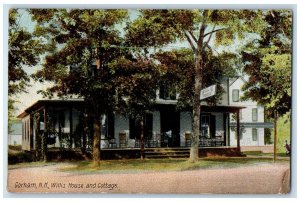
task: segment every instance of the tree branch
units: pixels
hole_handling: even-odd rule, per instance
[[[205,34],[204,37],[205,37],[215,32],[227,29],[229,28],[219,28],[221,29],[214,30]]]
[[[185,36],[187,39],[190,45],[194,52],[196,51],[196,49],[191,39],[187,33],[185,32],[184,31]]]
[[[188,31],[190,35],[193,39],[195,43],[197,43],[197,39],[196,38],[191,31]]]
[[[208,46],[209,41],[210,42],[212,35],[213,31],[215,30],[216,24],[214,24],[214,26],[211,32],[209,33],[211,33],[208,39],[205,43],[203,47],[203,51],[207,45]]]
[[[285,37],[288,38],[283,28],[282,28],[281,24],[279,24],[280,28],[280,29]],[[274,13],[273,12],[272,10],[271,13],[271,14],[274,20],[276,20],[276,17]]]
[[[203,19],[200,29],[199,37],[197,43],[198,47],[197,48],[198,50],[202,49],[203,42],[204,36],[204,32],[206,28],[206,19],[208,14],[208,10],[204,10],[203,15]]]

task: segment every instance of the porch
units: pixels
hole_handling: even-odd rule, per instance
[[[176,148],[165,148],[157,147],[155,148],[145,148],[144,153],[145,151],[145,158],[148,159],[173,158],[181,158],[188,159],[190,150],[189,148],[184,148],[180,147]],[[50,161],[73,160],[91,160],[92,158],[91,154],[87,153],[83,154],[81,149],[67,149],[49,148],[47,155],[47,159]],[[101,149],[101,160],[108,160],[129,159],[140,159],[141,155],[141,148],[108,148],[106,149]],[[238,157],[243,156],[236,147],[228,147],[199,147],[199,158],[214,156],[219,157]]]
[[[177,111],[174,105],[165,105],[157,105],[155,110],[147,115],[144,120],[144,138],[142,141],[140,134],[139,127],[134,119],[115,114],[103,115],[101,119],[101,141],[100,145],[102,152],[103,158],[124,158],[127,156],[131,156],[135,158],[140,155],[141,141],[144,142],[146,154],[148,151],[153,155],[157,155],[165,153],[161,151],[169,151],[177,154],[181,152],[188,156],[191,143],[192,118],[190,108],[183,111]],[[92,151],[93,133],[90,117],[85,113],[83,101],[72,101],[42,100],[34,104],[22,114],[18,116],[24,120],[23,141],[23,147],[26,150],[33,150],[40,149],[41,141],[41,135],[45,133],[48,151],[69,151],[84,150],[88,153]],[[239,136],[240,130],[239,114],[242,107],[226,106],[201,106],[200,130],[199,145],[199,152],[200,156],[206,156],[211,154],[226,155],[239,155],[240,147],[240,140]],[[229,114],[232,113],[236,115],[236,121],[237,147],[229,147]],[[34,121],[34,115],[39,114],[39,119]],[[25,122],[28,118],[29,123]],[[156,150],[158,154],[154,154]]]

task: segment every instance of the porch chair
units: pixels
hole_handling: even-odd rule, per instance
[[[185,145],[186,147],[190,147],[191,145],[191,133],[189,132],[185,132]]]
[[[159,133],[154,132],[153,136],[155,143],[156,147],[161,147],[161,134]]]
[[[116,148],[117,146],[116,140],[113,138],[114,139],[110,139],[109,142],[109,148]]]
[[[127,147],[127,140],[126,133],[119,133],[119,146],[120,148]]]

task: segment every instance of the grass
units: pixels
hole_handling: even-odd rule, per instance
[[[242,153],[244,154],[254,156],[259,156],[257,157],[261,156],[264,156],[273,157],[274,154],[272,153],[263,153],[259,151],[246,151]],[[277,153],[277,157],[289,157],[285,152],[283,153]]]
[[[135,160],[102,160],[100,164],[100,168],[96,168],[92,167],[92,162],[88,161],[78,162],[72,164],[72,165],[62,168],[61,171],[74,172],[83,174],[96,173],[125,173],[148,172],[154,172],[175,171],[179,171],[199,169],[218,168],[231,168],[243,166],[247,166],[256,165],[262,163],[271,163],[273,162],[272,158],[266,157],[243,157],[239,158],[229,157],[215,157],[211,158],[204,158],[195,163],[191,163],[186,160],[188,159],[157,159]],[[282,162],[289,163],[289,157],[284,159],[280,159],[277,161],[278,163]]]
[[[285,140],[287,140],[289,144],[291,138],[290,125],[290,115],[289,113],[283,116],[278,119],[277,128],[277,152],[280,153],[284,153],[285,151],[285,146],[284,148],[285,142]],[[272,134],[272,138],[273,140],[274,131],[273,129]]]

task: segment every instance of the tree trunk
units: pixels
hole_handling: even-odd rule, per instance
[[[199,154],[199,147],[200,125],[200,115],[201,111],[200,100],[200,93],[202,86],[201,68],[202,62],[202,56],[200,51],[197,51],[195,58],[195,78],[194,89],[195,89],[193,101],[193,113],[192,132],[191,145],[190,152],[190,156],[189,161],[191,162],[195,162],[198,160]]]
[[[275,111],[274,124],[274,151],[273,155],[274,154],[273,160],[275,163],[277,156],[277,150],[276,152],[277,148],[277,115]]]
[[[140,121],[141,132],[141,136],[140,141],[141,139],[141,159],[142,161],[145,157],[145,153],[144,148],[145,147],[144,140],[144,127],[143,116]]]
[[[42,148],[42,160],[45,162],[47,162],[47,132],[45,129],[44,132],[42,134],[42,142],[41,140]]]
[[[100,122],[100,115],[96,114],[93,118],[93,133],[94,131],[93,140],[93,166],[96,167],[100,167],[100,134],[101,127]]]

